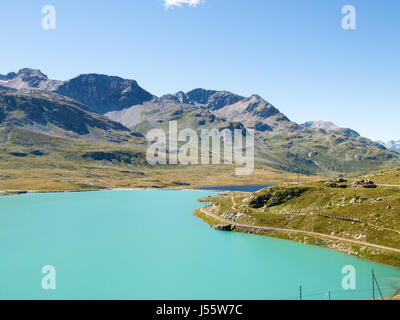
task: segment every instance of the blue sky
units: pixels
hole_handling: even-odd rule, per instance
[[[351,127],[369,138],[383,140],[400,139],[399,125],[400,113],[400,2],[396,0],[205,0],[196,6],[185,5],[166,8],[164,0],[45,0],[0,0],[1,47],[0,52],[0,73],[4,74],[25,67],[39,68],[51,78],[65,80],[82,73],[96,72],[136,79],[142,87],[156,95],[190,90],[194,88],[223,89],[244,95],[259,94],[277,107],[291,119],[300,123],[311,120],[329,120],[346,127]],[[351,4],[357,9],[357,30],[344,30],[341,26],[341,7]],[[45,30],[41,28],[42,8],[46,4],[54,5],[57,11],[56,30]]]

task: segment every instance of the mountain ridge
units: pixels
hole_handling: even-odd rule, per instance
[[[16,73],[1,76],[0,87],[15,87],[26,94],[31,90],[37,90],[45,94],[53,94],[61,101],[67,98],[93,109],[103,121],[108,118],[113,127],[118,122],[124,130],[128,127],[136,134],[145,135],[150,129],[157,128],[167,129],[169,121],[178,121],[178,128],[191,128],[197,130],[210,127],[218,129],[229,128],[246,129],[256,129],[256,162],[279,170],[311,174],[344,175],[374,171],[391,166],[399,165],[400,155],[375,142],[361,136],[354,130],[336,126],[332,123],[319,121],[300,124],[293,122],[269,102],[257,95],[245,97],[226,91],[209,90],[198,88],[185,93],[181,91],[174,94],[169,94],[158,97],[141,88],[135,80],[129,80],[118,77],[96,74],[83,74],[70,80],[64,81],[51,80],[39,70],[25,68]],[[0,119],[5,117],[0,114]]]
[[[230,122],[240,122],[247,127],[262,131],[272,131],[276,129],[296,129],[298,125],[290,120],[276,108],[259,96],[244,97],[227,91],[210,90],[199,88],[186,92],[179,92],[158,97],[141,88],[135,80],[124,79],[119,77],[93,73],[89,74],[82,74],[72,79],[64,81],[51,80],[38,69],[23,68],[17,73],[11,73],[1,77],[6,80],[1,80],[0,85],[18,89],[36,89],[58,93],[71,98],[89,106],[98,113],[105,115],[115,112],[121,112],[139,105],[152,104],[155,109],[163,109],[172,103],[180,105],[190,105],[208,110],[215,116]],[[132,121],[125,119],[122,123],[134,125]],[[113,114],[111,119],[118,119],[122,117]]]
[[[95,73],[83,74],[69,80],[62,81],[50,79],[38,69],[24,68],[16,72],[11,72],[6,75],[0,75],[0,85],[18,89],[37,89],[54,92],[71,98],[89,106],[98,113],[109,116],[113,119],[120,119],[121,123],[130,126],[135,125],[137,121],[130,118],[122,119],[124,114],[133,114],[129,110],[138,106],[153,105],[153,109],[163,110],[172,104],[196,106],[210,111],[215,116],[230,122],[241,122],[247,127],[263,132],[279,129],[288,130],[295,130],[302,127],[335,131],[343,129],[330,122],[322,121],[312,121],[300,125],[290,120],[274,106],[256,94],[249,97],[241,96],[225,90],[212,90],[197,88],[187,92],[180,91],[173,94],[168,94],[158,97],[145,90],[138,85],[137,81],[118,77]],[[351,132],[358,135],[355,130],[347,129]]]
[[[56,136],[79,137],[84,136],[88,139],[105,139],[106,134],[111,132],[120,133],[128,133],[129,129],[120,124],[109,119],[95,112],[89,107],[70,98],[51,92],[41,90],[27,89],[16,89],[0,86],[0,123],[1,127],[15,127],[15,126],[33,131],[51,134]]]
[[[6,75],[0,75],[0,85],[16,89],[36,89],[58,93],[83,103],[89,106],[98,113],[103,114],[110,111],[120,110],[133,105],[142,103],[151,100],[154,96],[139,86],[135,80],[125,79],[119,77],[93,73],[87,74],[82,74],[72,79],[63,81],[57,80],[51,80],[38,69],[24,68],[15,73],[11,72]],[[105,91],[107,91],[107,95],[103,96]]]

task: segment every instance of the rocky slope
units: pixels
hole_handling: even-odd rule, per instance
[[[0,75],[0,85],[18,89],[37,89],[54,92],[69,97],[89,106],[98,113],[103,114],[112,111],[119,110],[151,100],[153,96],[138,85],[136,81],[96,74],[84,74],[67,81],[61,81],[51,80],[39,70],[25,68],[16,73],[10,73],[6,75]]]
[[[63,82],[59,87],[55,89],[55,92],[70,97],[91,107],[100,114],[104,114],[111,111],[120,110],[135,105],[141,104],[152,99],[153,97],[150,93],[139,87],[136,81],[96,74],[87,74],[85,75],[81,75],[68,81]]]
[[[129,127],[136,125],[141,122],[156,118],[162,114],[174,109],[181,108],[196,110],[207,118],[211,115],[222,120],[232,123],[240,123],[247,128],[254,129],[260,132],[286,130],[294,130],[300,128],[297,124],[291,121],[276,108],[260,97],[255,95],[248,98],[242,97],[226,91],[215,91],[200,89],[196,89],[187,93],[179,92],[173,95],[166,95],[159,98],[155,97],[150,101],[138,106],[134,106],[120,111],[105,113],[109,118],[120,122]],[[174,119],[175,115],[174,113],[170,120]],[[197,115],[198,119],[203,116]],[[198,128],[199,126],[193,127]]]
[[[12,72],[5,75],[0,75],[0,85],[16,89],[38,89],[42,90],[51,91],[55,90],[62,82],[61,81],[51,80],[44,74],[39,70],[27,68],[23,68],[17,73]]]
[[[136,81],[98,74],[84,74],[70,80],[64,81],[51,80],[39,70],[25,68],[16,73],[10,73],[4,76],[0,76],[1,85],[17,89],[27,89],[31,88],[55,92],[71,98],[89,106],[99,114],[107,114],[112,118],[117,119],[129,126],[135,125],[141,120],[147,120],[146,117],[137,118],[140,109],[134,106],[142,105],[142,109],[157,110],[162,110],[167,107],[183,105],[190,105],[206,110],[218,117],[230,122],[240,122],[247,127],[262,131],[271,131],[275,129],[293,129],[298,127],[276,108],[257,95],[247,98],[225,91],[219,91],[200,89],[196,89],[186,93],[180,92],[173,95],[166,95],[159,98],[154,96],[139,86]],[[124,109],[138,109],[128,111]],[[121,114],[115,113],[122,110]]]
[[[61,95],[40,90],[18,90],[0,86],[0,129],[18,127],[37,132],[47,133],[58,136],[63,136],[77,138],[108,140],[114,141],[118,139],[120,135],[130,135],[129,129],[118,123],[113,121],[95,112],[85,105]]]
[[[182,92],[153,99],[148,102],[119,111],[107,113],[107,117],[143,134],[152,128],[167,128],[168,121],[176,120],[181,128],[188,127],[193,129],[234,127],[239,128],[252,128],[256,130],[256,156],[259,163],[282,170],[309,174],[338,175],[348,175],[373,171],[388,165],[399,165],[399,155],[388,150],[384,146],[363,137],[353,130],[340,127],[330,123],[320,121],[299,125],[291,121],[277,109],[258,96],[244,98],[230,93],[197,89],[186,94]]]

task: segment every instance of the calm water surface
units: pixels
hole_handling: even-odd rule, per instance
[[[0,198],[0,299],[297,299],[300,284],[305,299],[326,299],[326,291],[330,291],[333,299],[366,299],[371,297],[371,268],[375,269],[376,275],[385,295],[393,295],[400,286],[400,269],[377,264],[349,256],[324,248],[304,245],[294,242],[247,234],[218,232],[212,229],[201,220],[192,215],[193,210],[202,205],[195,200],[214,193],[208,191],[144,191],[111,191],[78,193],[32,194]],[[341,270],[344,265],[353,265],[357,271],[357,291],[344,291],[341,286],[342,277]],[[45,265],[53,265],[56,269],[56,290],[44,291],[41,286],[42,277],[41,268]]]

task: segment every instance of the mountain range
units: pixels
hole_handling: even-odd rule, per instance
[[[394,140],[387,142],[387,143],[380,141],[378,142],[380,143],[384,146],[389,150],[391,150],[400,153],[400,140],[396,141],[392,141]]]
[[[399,165],[400,155],[379,143],[360,136],[357,132],[351,129],[339,127],[330,122],[318,121],[298,124],[290,120],[277,108],[259,96],[244,97],[227,91],[196,89],[185,93],[179,92],[158,97],[140,87],[136,81],[113,76],[94,74],[84,74],[67,81],[51,80],[39,70],[25,68],[18,72],[0,76],[0,152],[7,152],[10,131],[22,129],[31,132],[31,137],[35,137],[37,133],[74,140],[97,141],[113,144],[113,150],[127,143],[146,145],[143,137],[149,129],[167,127],[169,121],[176,120],[181,128],[187,127],[195,129],[207,128],[256,129],[256,160],[258,165],[270,167],[281,170],[309,174],[340,175],[357,174]],[[22,150],[27,147],[17,141],[11,147]],[[34,147],[35,141],[30,146]]]

